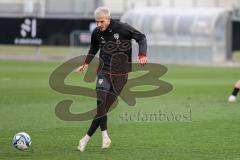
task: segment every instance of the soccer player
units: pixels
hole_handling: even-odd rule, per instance
[[[86,69],[91,61],[100,49],[100,55],[99,55],[101,63],[98,68],[96,87],[97,99],[97,113],[91,124],[89,129],[86,134],[79,142],[78,150],[82,152],[84,151],[88,142],[99,126],[102,132],[102,148],[104,149],[109,147],[111,143],[107,130],[107,113],[112,104],[114,103],[126,83],[128,78],[128,74],[131,70],[132,56],[132,45],[131,40],[134,39],[138,44],[139,48],[139,52],[137,60],[141,65],[147,64],[147,59],[146,55],[147,49],[147,41],[145,35],[126,23],[119,22],[110,18],[110,10],[106,7],[100,7],[95,10],[95,19],[97,26],[92,33],[91,38],[91,45],[85,61],[76,71],[80,73]]]
[[[236,97],[240,89],[240,81],[239,79],[236,83],[231,95],[229,96],[228,101],[231,102],[236,102]]]

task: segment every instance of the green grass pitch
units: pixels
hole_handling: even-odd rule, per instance
[[[76,150],[79,140],[87,131],[90,121],[80,122],[68,122],[60,120],[56,117],[54,110],[57,103],[64,99],[73,99],[74,103],[71,109],[74,113],[87,110],[95,105],[95,100],[80,96],[64,95],[56,92],[51,89],[48,84],[48,79],[52,71],[62,63],[58,62],[0,61],[0,160],[73,160],[77,159],[90,160],[94,159],[103,160],[127,160],[131,159],[138,160],[208,160],[240,160],[240,97],[237,103],[228,103],[227,98],[232,90],[235,81],[239,79],[240,72],[239,68],[213,67],[180,66],[176,65],[167,65],[169,71],[160,78],[172,84],[174,88],[171,92],[163,96],[137,99],[137,105],[133,107],[129,107],[126,103],[121,100],[117,108],[110,113],[108,126],[112,144],[108,150],[101,150],[101,135],[99,129],[90,141],[85,152],[81,153]],[[18,131],[24,131],[30,134],[32,141],[32,146],[28,151],[24,152],[15,149],[12,145],[12,138]],[[82,76],[78,75],[72,74],[67,82],[76,85],[87,85],[94,88],[95,83],[89,84],[85,84],[82,80]],[[169,118],[164,117],[157,119],[146,119],[143,117],[160,112]],[[142,117],[137,120],[136,115],[140,113]]]

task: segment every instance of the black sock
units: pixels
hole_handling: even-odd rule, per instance
[[[90,137],[93,135],[99,126],[100,122],[100,120],[101,119],[97,118],[93,120],[89,129],[87,133]]]
[[[107,130],[107,116],[105,115],[101,117],[100,120],[100,125],[101,131]]]
[[[93,120],[89,129],[87,133],[90,137],[94,134],[99,126],[100,126],[101,130],[102,131],[107,130],[107,117],[105,114],[104,116],[97,118]]]
[[[232,92],[233,97],[234,96],[238,96],[237,95],[239,91],[239,88],[237,88],[235,87]]]

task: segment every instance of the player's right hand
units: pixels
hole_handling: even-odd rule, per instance
[[[80,73],[81,73],[85,70],[86,70],[88,66],[89,65],[85,63],[79,67],[75,70],[75,72]]]
[[[148,61],[146,56],[144,54],[140,54],[138,57],[137,62],[142,65],[143,65],[147,64],[147,60]]]

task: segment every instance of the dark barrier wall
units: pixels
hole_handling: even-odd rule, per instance
[[[94,22],[94,19],[45,19],[30,17],[25,18],[0,18],[0,44],[17,44],[22,45],[26,44],[39,45],[69,45],[69,37],[71,32],[75,30],[79,30],[89,32],[90,23]],[[240,50],[240,22],[235,21],[233,24],[233,37],[232,50]]]
[[[232,29],[233,33],[232,35],[233,39],[232,41],[233,43],[232,42],[233,47],[232,45],[233,51],[238,50],[240,50],[240,21],[234,21],[233,24],[233,31]]]
[[[47,45],[69,45],[69,36],[72,31],[77,30],[83,30],[89,31],[89,26],[91,22],[94,22],[94,19],[45,19],[30,17],[24,18],[0,18],[0,44],[23,44],[42,45],[40,44]]]

